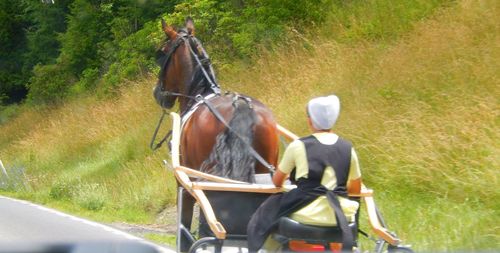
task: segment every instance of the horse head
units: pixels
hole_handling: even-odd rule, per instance
[[[169,25],[162,19],[162,28],[168,40],[160,50],[160,58],[159,63],[161,67],[158,83],[154,90],[154,96],[158,104],[167,109],[172,108],[176,100],[179,100],[181,112],[185,111],[189,106],[193,96],[200,95],[213,91],[212,86],[216,86],[213,71],[207,54],[200,42],[194,35],[195,31],[193,19],[187,17],[185,24],[185,28],[175,29]]]

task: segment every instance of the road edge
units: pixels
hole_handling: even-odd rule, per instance
[[[72,215],[50,208],[24,200],[18,199],[13,198],[0,195],[0,198],[6,199],[15,202],[30,206],[39,209],[39,210],[47,212],[79,222],[95,227],[97,227],[112,233],[116,235],[122,236],[129,240],[131,240],[148,245],[154,248],[159,252],[164,253],[176,253],[176,251],[156,244],[145,239],[130,234],[115,228],[93,221]]]

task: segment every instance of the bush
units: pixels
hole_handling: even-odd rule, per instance
[[[104,207],[107,200],[107,190],[105,186],[95,183],[86,183],[84,184],[80,184],[79,188],[76,192],[74,197],[77,204],[84,208],[89,210],[96,211],[100,210]]]
[[[71,87],[69,91],[70,95],[78,95],[94,89],[98,80],[99,80],[100,74],[98,69],[96,68],[88,68],[83,71],[82,76],[79,81],[72,86]]]
[[[61,65],[57,64],[51,65],[42,65],[44,66],[37,65],[34,69],[34,75],[31,79],[29,85],[28,101],[35,104],[42,103],[50,104],[60,102],[66,95],[70,85],[76,81],[74,76]]]
[[[76,187],[75,186],[75,182],[71,180],[65,178],[61,180],[54,182],[54,183],[50,189],[49,196],[53,199],[57,200],[70,199],[72,198]]]
[[[6,122],[10,119],[14,117],[18,114],[20,110],[20,106],[16,104],[10,104],[12,105],[4,106],[0,105],[0,125],[4,124]]]
[[[159,27],[158,21],[153,21],[145,24],[144,28],[120,41],[115,53],[113,61],[99,83],[98,92],[106,94],[111,93],[117,90],[116,88],[125,80],[135,80],[156,68],[154,62],[155,52],[154,48],[158,45],[164,36]]]

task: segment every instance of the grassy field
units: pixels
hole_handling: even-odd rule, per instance
[[[360,157],[364,182],[376,191],[376,199],[390,227],[418,251],[446,251],[500,249],[500,193],[498,180],[500,172],[500,74],[500,7],[496,1],[473,1],[463,0],[439,8],[426,19],[391,28],[395,33],[383,40],[376,40],[381,27],[354,26],[334,26],[350,18],[316,28],[308,35],[295,34],[289,42],[272,51],[265,51],[253,64],[243,63],[219,66],[219,79],[224,88],[256,97],[271,107],[279,123],[299,134],[307,134],[304,108],[306,101],[315,96],[336,93],[341,99],[342,111],[335,131],[353,141]],[[161,161],[167,158],[166,149],[153,154],[148,148],[149,140],[160,113],[159,107],[153,102],[151,90],[156,78],[151,77],[137,83],[131,83],[117,98],[103,100],[92,97],[76,99],[56,108],[38,108],[16,107],[8,112],[10,120],[0,125],[0,158],[13,176],[9,185],[3,185],[2,193],[34,201],[106,222],[119,221],[142,223],[154,223],[156,214],[174,202],[175,181],[170,173],[162,167]],[[362,11],[358,11],[360,19],[371,17]]]

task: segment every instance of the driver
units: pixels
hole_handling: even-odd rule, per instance
[[[361,193],[361,174],[357,155],[350,142],[340,137],[331,130],[338,117],[340,109],[340,102],[336,95],[311,99],[307,105],[308,124],[313,134],[294,141],[288,146],[278,167],[273,177],[273,183],[278,187],[282,186],[287,177],[298,187],[289,192],[272,195],[259,208],[252,217],[248,225],[248,233],[249,251],[254,252],[260,249],[268,236],[276,226],[280,217],[287,216],[303,224],[319,226],[339,226],[343,234],[343,250],[352,250],[352,233],[347,226],[348,222],[353,222],[359,206],[358,202],[347,199],[347,193]]]

